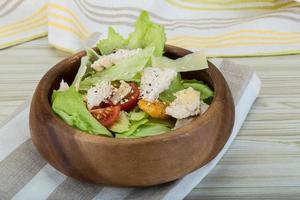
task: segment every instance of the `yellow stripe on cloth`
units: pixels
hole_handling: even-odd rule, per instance
[[[78,26],[76,27],[80,27],[81,31],[82,29],[85,35],[89,35],[91,34],[88,30],[83,24],[79,18],[68,8],[58,4],[54,3],[48,3],[49,8],[56,9],[61,11],[71,16],[71,18],[75,20],[75,22]]]
[[[232,5],[236,4],[251,3],[276,3],[281,1],[283,0],[226,0],[228,1],[224,0],[182,0],[180,1],[189,3],[198,4],[210,4],[215,5],[213,4],[222,5]]]
[[[167,41],[168,43],[188,48],[199,48],[203,49],[207,48],[207,51],[213,53],[231,53],[240,52],[229,47],[236,47],[241,49],[241,54],[248,52],[259,52],[259,45],[265,45],[268,52],[278,51],[277,45],[283,45],[278,49],[287,50],[294,49],[297,51],[296,45],[300,43],[300,30],[295,27],[290,29],[280,28],[281,23],[274,22],[274,24],[259,20],[259,16],[268,15],[269,11],[274,9],[299,5],[290,0],[263,0],[261,1],[255,0],[166,0],[170,3],[191,7],[191,10],[232,10],[236,11],[248,9],[260,9],[265,9],[267,12],[262,12],[256,17],[260,26],[253,26],[254,22],[248,26],[245,20],[245,25],[233,31],[229,25],[227,30],[225,25],[223,30],[217,26],[207,30],[203,29],[201,25],[198,29],[187,32],[184,27],[181,33],[179,29],[173,32],[170,29],[170,35],[177,35],[179,36],[169,37]],[[52,46],[61,50],[69,52],[75,52],[71,48],[77,49],[79,42],[74,44],[69,42],[87,38],[91,33],[88,28],[94,28],[89,26],[96,25],[102,22],[105,24],[110,21],[118,26],[127,25],[131,25],[125,21],[120,21],[118,12],[127,17],[127,10],[116,11],[115,16],[109,20],[109,13],[105,18],[93,19],[82,15],[81,11],[74,6],[74,2],[65,1],[54,3],[51,1],[45,5],[40,5],[31,10],[34,12],[31,16],[0,28],[0,37],[4,37],[0,47],[5,46],[10,43],[17,43],[11,40],[32,35],[45,31],[42,27],[50,26],[50,40]],[[297,23],[297,17],[295,13],[298,8],[293,8],[285,10],[273,12],[277,13],[275,17],[280,18],[282,15],[290,28]],[[199,24],[201,17],[217,20],[218,16],[214,19],[214,15],[208,16],[202,14],[210,12],[199,12]],[[61,34],[66,40],[54,40]],[[101,12],[95,12],[95,16],[101,16]],[[234,15],[234,19],[238,19],[238,15]],[[109,7],[109,5],[103,5],[104,8]],[[287,14],[290,9],[292,14]],[[255,17],[256,12],[252,12]],[[266,29],[256,29],[259,27]],[[185,33],[190,35],[186,36]]]
[[[249,41],[254,40],[261,40],[266,41],[264,40],[275,41],[292,40],[296,40],[300,38],[300,35],[296,36],[288,37],[271,37],[265,36],[267,37],[261,36],[240,36],[232,37],[217,39],[213,39],[212,41],[208,41],[208,39],[194,39],[187,36],[185,38],[174,40],[171,38],[168,39],[168,42],[199,42],[207,44],[211,44],[223,42],[233,40],[231,41],[238,40],[245,40]]]
[[[81,32],[79,33],[85,37],[83,38],[87,38],[89,35],[90,34],[75,22],[74,23],[74,19],[66,17],[62,15],[55,13],[49,12],[48,15],[50,17],[58,19],[59,22],[61,20],[66,22],[70,24],[75,28],[77,28],[75,29],[79,31],[77,32]]]
[[[46,13],[45,13],[47,10],[47,6],[45,5],[40,9],[38,10],[30,16],[26,18],[15,22],[1,27],[0,29],[0,33],[6,32],[14,30],[25,27],[29,25],[31,25],[43,19],[47,19]],[[38,16],[42,14],[42,16]],[[40,18],[35,18],[38,17]]]
[[[14,45],[22,43],[33,40],[34,39],[36,39],[42,37],[47,36],[47,32],[42,32],[44,33],[41,33],[27,37],[19,39],[9,42],[1,44],[0,45],[0,49],[6,48]]]
[[[234,57],[249,57],[266,56],[270,56],[283,55],[287,55],[300,54],[300,50],[287,50],[285,51],[281,51],[263,52],[250,53],[242,54],[244,53],[234,54],[207,54],[205,55],[209,58],[217,58]]]
[[[220,43],[227,41],[248,40],[246,41],[257,40],[261,40],[266,41],[264,40],[273,41],[285,41],[283,40],[290,41],[297,40],[300,38],[300,34],[294,34],[296,35],[285,37],[279,37],[281,36],[274,37],[267,35],[255,36],[243,35],[239,35],[235,36],[225,35],[221,37],[208,37],[188,36],[179,36],[168,38],[168,40],[166,41],[173,43],[179,42],[183,42],[190,43],[197,42],[205,44],[209,44]]]
[[[288,32],[278,31],[259,29],[256,30],[252,29],[242,29],[242,30],[225,33],[219,35],[213,36],[178,36],[167,38],[171,41],[174,41],[183,40],[187,38],[191,39],[200,40],[211,40],[224,39],[230,36],[234,36],[238,35],[238,36],[242,34],[246,35],[251,34],[257,34],[263,36],[270,35],[275,36],[279,36],[298,37],[296,36],[300,37],[300,32]]]
[[[63,6],[57,4],[51,3],[50,4],[46,4],[42,8],[38,10],[30,16],[26,18],[0,28],[0,37],[10,37],[19,34],[48,25],[57,28],[61,29],[65,31],[70,32],[82,39],[88,37],[90,33],[82,24],[77,16],[75,16],[73,12],[67,8]],[[69,18],[59,14],[51,12],[48,13],[48,16],[46,14],[48,6],[52,8],[60,10],[72,16]],[[52,17],[68,23],[75,27],[75,30],[65,25],[61,24],[57,22],[53,22],[47,23],[48,17]],[[17,38],[16,40],[2,44],[1,44],[0,48],[8,47],[9,44],[14,45],[18,43],[24,42],[24,38],[19,40]],[[35,38],[36,37],[40,37],[40,34],[34,35],[25,39],[27,41]]]
[[[63,24],[61,24],[58,22],[48,21],[48,26],[56,28],[61,30],[66,31],[75,35],[80,39],[86,39],[86,36],[82,34],[82,33],[75,29],[71,29],[73,28],[67,26]]]
[[[6,33],[0,33],[0,37],[5,38],[5,37],[9,37],[22,33],[33,30],[34,29],[40,28],[44,26],[47,26],[47,20],[42,20],[44,21],[39,21],[39,22],[34,24],[30,26],[24,26],[17,30],[17,31]]]
[[[286,41],[280,42],[282,41],[272,42],[239,42],[220,44],[202,45],[202,43],[200,42],[195,41],[193,42],[177,42],[173,43],[169,42],[168,43],[172,45],[179,46],[186,48],[221,48],[239,46],[246,46],[244,45],[250,46],[254,46],[261,45],[259,46],[266,45],[275,45],[294,44],[300,44],[300,39],[291,41]]]
[[[220,4],[220,6],[210,7],[201,5],[201,8],[199,5],[197,6],[185,4],[184,5],[181,1],[180,3],[175,0],[166,0],[170,5],[178,7],[189,10],[198,10],[217,11],[221,11],[232,10],[236,11],[243,10],[276,10],[276,9],[292,7],[300,4],[291,0],[287,1],[282,1],[279,3],[278,4],[261,6],[260,5],[254,6],[236,7],[238,6],[223,6],[223,4]]]

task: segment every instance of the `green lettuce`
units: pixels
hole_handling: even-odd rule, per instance
[[[140,72],[139,72],[133,77],[131,79],[132,82],[135,82],[139,84],[141,80],[142,75],[142,71]]]
[[[128,118],[130,121],[130,125],[129,130],[126,131],[121,134],[126,135],[128,136],[134,134],[135,131],[141,126],[149,121],[148,116],[145,112],[141,111],[136,108],[128,114]]]
[[[108,35],[107,39],[100,40],[97,45],[102,55],[106,55],[111,53],[115,50],[120,49],[134,49],[139,48],[154,47],[153,55],[158,56],[162,56],[166,39],[164,27],[160,25],[154,23],[150,20],[149,15],[146,11],[142,11],[140,15],[135,23],[135,30],[131,33],[127,39],[124,38],[119,34],[112,28],[110,27],[108,31]]]
[[[99,58],[99,55],[92,49],[87,49],[86,52],[86,56],[83,56],[81,59],[80,67],[79,68],[72,84],[73,87],[74,85],[77,91],[78,91],[80,87],[81,81],[87,77],[95,73],[95,71],[90,67],[93,62]]]
[[[101,81],[105,80],[109,81],[118,80],[132,81],[135,80],[136,76],[139,72],[143,70],[150,58],[153,53],[154,49],[153,47],[149,47],[144,49],[140,52],[133,56],[127,58],[119,62],[115,65],[109,68],[95,74],[81,82],[80,87],[81,91],[87,89]]]
[[[127,47],[128,40],[125,39],[119,34],[111,27],[109,27],[108,31],[108,35],[107,39],[99,40],[99,41],[96,45],[100,51],[102,55],[105,55],[110,54],[115,50],[119,49],[123,49]]]
[[[134,121],[138,121],[148,117],[147,113],[146,113],[143,111],[132,111],[128,114],[129,120]]]
[[[195,52],[182,57],[175,60],[165,57],[152,57],[152,66],[155,67],[166,68],[170,68],[174,69],[178,72],[194,71],[208,68],[208,65],[206,56],[201,52]]]
[[[203,81],[201,81],[194,79],[185,79],[184,78],[183,83],[199,83],[203,84]]]
[[[103,80],[112,81],[119,80],[140,82],[142,70],[150,64],[154,67],[169,68],[173,68],[178,72],[192,71],[204,69],[208,67],[207,61],[205,55],[199,52],[190,54],[181,58],[173,60],[166,57],[162,57],[166,40],[164,27],[151,21],[147,12],[143,11],[140,15],[135,23],[135,30],[131,33],[127,39],[123,37],[110,27],[108,30],[107,38],[99,41],[96,45],[102,55],[108,55],[119,49],[131,49],[142,48],[142,51],[121,61],[110,67],[100,72],[96,72],[90,65],[101,57],[94,49],[86,49],[86,56],[81,58],[81,64],[70,88],[66,91],[54,91],[51,97],[52,107],[53,111],[63,120],[69,125],[91,134],[108,136],[113,137],[112,132],[116,137],[125,138],[134,138],[151,136],[169,132],[174,126],[176,120],[168,119],[164,120],[151,118],[145,112],[135,109],[128,113],[122,112],[116,122],[108,130],[103,126],[91,115],[87,109],[82,96],[90,87]],[[189,87],[193,88],[201,93],[201,100],[208,102],[212,100],[213,96],[213,92],[208,86],[197,80],[182,80],[179,72],[177,76],[171,83],[168,89],[159,95],[160,100],[166,102],[172,102],[175,98],[174,93]]]
[[[168,118],[170,119],[161,119],[149,117],[148,120],[149,118],[149,123],[148,121],[147,125],[160,124],[165,126],[169,128],[173,128],[175,126],[176,120],[177,119]]]
[[[171,131],[169,130],[171,129],[167,127],[162,124],[155,124],[151,123],[153,124],[146,124],[138,128],[136,131],[133,135],[135,137],[143,137],[157,135]]]
[[[123,134],[116,134],[116,137],[119,138],[136,138],[152,136],[162,134],[168,132],[170,132],[171,129],[168,127],[162,124],[156,123],[158,124],[153,123],[151,124],[145,123],[137,128],[134,133],[129,135]]]
[[[182,83],[181,77],[179,72],[174,80],[173,79],[168,89],[164,91],[159,95],[159,99],[164,102],[171,102],[175,100],[177,98],[174,95],[175,92],[185,89]]]
[[[120,134],[127,135],[131,135],[135,132],[137,128],[146,123],[150,120],[146,119],[148,118],[148,116],[145,112],[141,111],[132,111],[128,113],[122,111],[119,117],[119,118],[109,129],[115,133]]]
[[[157,119],[149,117],[145,112],[141,111],[132,111],[128,114],[128,118],[130,122],[129,130],[122,132],[118,132],[114,135],[119,138],[132,138],[143,137],[160,134],[166,132],[170,131],[170,129],[174,127],[175,123],[175,120],[171,120]]]
[[[87,56],[85,56],[81,58],[81,64],[76,75],[72,84],[75,88],[77,92],[78,91],[80,86],[80,83],[85,74],[87,70],[87,65],[89,61],[89,57]]]
[[[113,66],[102,71],[95,75],[100,79],[103,80],[120,80],[131,81],[131,80],[138,72],[142,71],[145,66],[150,58],[155,48],[149,47],[143,50],[135,55],[127,58],[119,62]]]
[[[157,56],[162,56],[166,39],[164,28],[163,26],[154,23],[150,21],[149,14],[145,11],[143,11],[140,15],[135,24],[135,31],[129,35],[127,48],[131,49],[148,47],[150,46],[155,48],[154,55]]]
[[[143,11],[140,15],[135,24],[135,29],[126,40],[111,27],[109,27],[108,34],[108,38],[98,41],[97,46],[102,55],[112,54],[114,50],[123,49],[133,49],[140,48],[144,49],[143,51],[122,61],[111,67],[100,72],[98,72],[89,77],[86,76],[90,64],[86,65],[87,62],[93,62],[99,58],[99,56],[93,49],[88,49],[87,52],[88,60],[83,59],[80,69],[74,84],[78,90],[84,91],[88,90],[93,85],[102,80],[121,80],[139,82],[140,80],[140,71],[151,62],[151,56],[162,56],[166,39],[165,34],[164,27],[160,25],[156,24],[151,21],[147,12]]]
[[[98,54],[94,49],[90,48],[86,49],[86,55],[89,59],[90,63],[92,63],[100,58],[100,54],[99,56]]]
[[[201,100],[203,100],[213,97],[214,93],[207,85],[200,82],[196,83],[195,81],[194,83],[188,82],[183,81],[183,85],[185,89],[186,88],[192,87],[195,91],[196,90],[200,92],[200,96]]]
[[[149,120],[146,118],[143,119],[138,121],[131,121],[131,126],[130,124],[129,130],[121,133],[123,135],[129,136],[135,133],[135,132],[141,125],[146,124]]]
[[[109,128],[111,131],[119,133],[123,132],[128,131],[130,126],[130,122],[129,120],[126,112],[121,112],[119,117],[117,121]]]
[[[184,89],[191,87],[195,90],[200,92],[200,98],[206,103],[210,104],[211,101],[214,95],[214,94],[213,90],[209,89],[211,88],[205,84],[201,81],[195,80],[196,79],[188,80],[182,80],[180,74],[178,73],[177,77],[172,81],[168,89],[163,92],[159,95],[159,99],[164,102],[171,102],[175,100],[176,98],[174,94],[175,93]]]
[[[75,89],[72,85],[67,91],[54,91],[52,95],[52,108],[55,113],[63,120],[69,125],[91,134],[99,135],[112,136],[112,134],[93,117],[89,112],[86,107],[82,97]]]

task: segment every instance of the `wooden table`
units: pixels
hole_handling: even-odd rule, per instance
[[[195,199],[280,199],[300,199],[300,54],[291,56],[232,58],[230,60],[254,67],[262,81],[262,90],[238,136],[224,157],[216,167],[189,195],[186,199],[190,200]],[[47,39],[44,38],[0,51],[0,123],[31,95],[38,81],[45,72],[56,63],[68,55],[58,51],[48,46]]]

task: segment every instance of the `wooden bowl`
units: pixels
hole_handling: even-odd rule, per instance
[[[86,52],[80,52],[57,64],[44,75],[37,87],[32,100],[30,111],[30,129],[33,143],[44,158],[54,167],[66,175],[76,179],[103,185],[122,186],[149,186],[173,181],[203,166],[216,156],[229,138],[234,124],[234,103],[229,88],[223,76],[213,64],[209,63],[209,68],[205,70],[182,73],[183,78],[194,78],[204,81],[214,89],[215,93],[214,100],[207,111],[189,124],[173,131],[169,134],[165,134],[143,138],[133,139],[120,139],[91,135],[74,128],[68,125],[53,113],[50,104],[50,99],[53,89],[57,89],[62,78],[71,84],[80,64],[80,59]],[[172,46],[166,46],[165,55],[171,58],[177,58],[192,53],[187,50]]]

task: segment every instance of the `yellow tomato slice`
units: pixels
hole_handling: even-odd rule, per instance
[[[160,101],[151,102],[141,99],[143,100],[139,100],[138,103],[139,108],[148,114],[152,117],[155,118],[164,119],[169,117],[166,113],[165,111],[167,106],[168,105]]]

